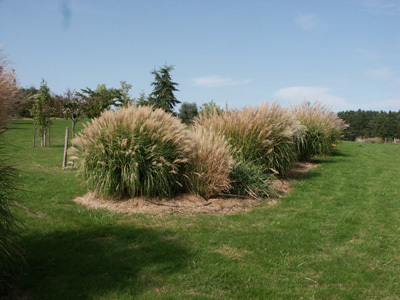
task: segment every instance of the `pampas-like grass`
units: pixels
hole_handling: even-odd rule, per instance
[[[255,163],[260,164],[274,172],[282,173],[290,167],[293,162],[297,160],[297,153],[294,146],[293,138],[301,133],[301,127],[296,119],[288,108],[283,108],[276,102],[272,104],[266,103],[261,104],[257,107],[246,107],[240,110],[227,108],[223,111],[219,113],[215,111],[208,114],[203,114],[195,120],[196,124],[225,137],[232,146],[234,157],[239,160],[253,161]]]
[[[176,118],[162,110],[144,106],[131,106],[114,111],[105,111],[97,118],[86,124],[83,131],[72,140],[74,146],[71,150],[72,158],[81,170],[90,190],[94,191],[101,195],[114,196],[120,198],[126,196],[155,196],[170,197],[182,189],[182,173],[193,145],[189,134],[182,123]]]
[[[342,132],[347,126],[342,119],[339,118],[336,114],[331,111],[330,107],[323,105],[317,101],[312,104],[308,101],[304,101],[300,104],[291,106],[291,110],[297,119],[305,129],[303,134],[297,140],[297,146],[299,155],[299,159],[304,161],[308,160],[314,156],[330,154],[335,144],[336,144],[340,141]]]
[[[231,189],[230,182],[230,174],[232,170],[233,161],[229,144],[226,141],[223,136],[218,135],[199,126],[195,126],[191,132],[194,143],[194,147],[189,156],[188,166],[186,174],[188,190],[192,193],[200,195],[206,199],[208,199],[212,196],[217,196],[229,191]]]

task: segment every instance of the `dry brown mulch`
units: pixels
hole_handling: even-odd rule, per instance
[[[200,213],[205,214],[209,213],[216,214],[232,214],[241,211],[248,211],[259,206],[273,205],[277,203],[277,199],[271,199],[267,201],[254,199],[232,198],[215,198],[206,200],[199,196],[188,194],[183,194],[171,199],[165,199],[138,197],[124,200],[116,200],[109,198],[100,198],[94,193],[90,192],[82,196],[72,200],[76,203],[94,209],[107,209],[111,211],[123,213],[141,213],[170,214],[178,213],[189,214],[193,214]],[[295,167],[285,177],[275,180],[274,186],[278,193],[279,197],[287,195],[291,190],[291,182],[300,180],[305,173],[319,165],[308,163],[297,163]]]

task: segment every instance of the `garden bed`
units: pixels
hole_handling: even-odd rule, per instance
[[[168,199],[138,197],[129,199],[117,200],[110,198],[103,198],[99,197],[94,193],[90,192],[72,200],[76,203],[94,209],[107,209],[111,211],[122,213],[143,213],[170,214],[194,214],[198,213],[203,214],[233,214],[242,211],[248,211],[259,206],[273,205],[277,203],[276,199],[261,200],[257,199],[228,197],[224,198],[213,198],[206,200],[199,196],[188,194],[181,194],[174,198]],[[301,179],[309,170],[318,166],[317,164],[309,163],[296,163],[295,167],[284,177],[275,180],[274,186],[279,197],[287,195],[291,190],[291,183]]]

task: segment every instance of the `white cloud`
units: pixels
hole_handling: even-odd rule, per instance
[[[193,85],[199,86],[210,87],[216,87],[229,86],[245,84],[251,82],[251,79],[239,80],[235,80],[231,78],[226,78],[214,75],[200,77],[192,79]]]
[[[281,88],[272,95],[280,100],[283,100],[295,102],[299,102],[305,99],[309,101],[313,102],[318,99],[322,103],[330,106],[335,110],[339,110],[348,109],[349,105],[345,98],[338,96],[334,95],[331,89],[327,87],[319,86],[293,86],[291,87]]]
[[[397,0],[356,0],[356,1],[365,7],[370,11],[374,13],[390,15],[396,16],[400,15],[400,2]]]
[[[303,29],[305,30],[309,30],[316,29],[321,27],[321,22],[317,16],[311,13],[303,14],[304,13],[299,13],[295,19],[294,22],[298,25]]]
[[[398,72],[389,67],[382,67],[382,68],[370,70],[365,73],[365,76],[371,79],[377,79],[387,81],[390,85],[394,85],[395,86],[400,85],[400,77],[398,76]]]

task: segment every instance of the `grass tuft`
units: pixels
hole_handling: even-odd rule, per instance
[[[264,199],[274,197],[276,194],[272,186],[272,180],[274,179],[274,175],[268,172],[268,170],[263,166],[250,161],[243,160],[241,161],[236,161],[234,165],[233,170],[231,174],[232,186],[231,194],[238,195],[246,196],[257,199]]]
[[[114,111],[105,111],[99,118],[93,119],[91,123],[87,123],[84,129],[72,142],[74,146],[72,149],[73,159],[77,164],[88,184],[89,189],[101,195],[112,196],[119,198],[126,196],[132,197],[142,195],[152,197],[152,196],[171,197],[182,189],[182,173],[187,160],[187,156],[193,146],[188,133],[179,120],[161,109],[155,109],[143,106],[139,107],[132,106]]]
[[[301,131],[301,127],[296,119],[289,109],[283,108],[276,102],[272,104],[266,103],[261,104],[257,107],[246,107],[240,110],[227,108],[221,112],[214,111],[207,114],[203,114],[195,120],[196,124],[224,136],[231,145],[233,150],[233,154],[236,159],[253,161],[258,164],[262,164],[273,172],[285,172],[297,158],[293,140],[295,136],[299,135]]]
[[[201,127],[197,126],[192,129],[192,138],[194,142],[194,146],[192,151],[189,156],[187,175],[188,183],[187,188],[191,193],[198,194],[207,199],[213,196],[217,196],[230,190],[230,178],[229,176],[232,170],[233,162],[230,146],[223,137],[216,134]]]
[[[293,105],[291,109],[294,115],[304,128],[303,134],[298,137],[296,143],[299,156],[299,160],[306,161],[315,156],[325,155],[329,155],[336,144],[340,141],[342,131],[348,126],[336,114],[332,112],[328,106],[321,104],[317,101],[312,104],[308,101],[303,101],[303,103],[297,105]]]

